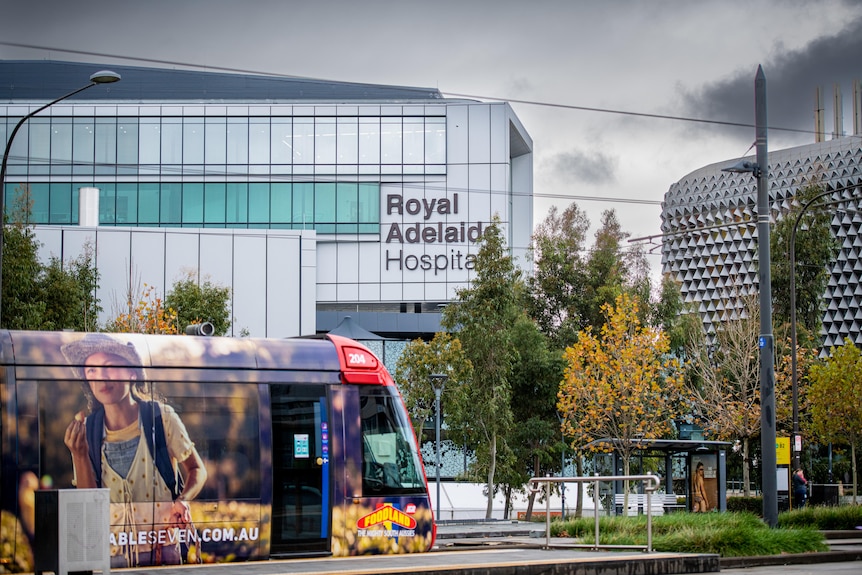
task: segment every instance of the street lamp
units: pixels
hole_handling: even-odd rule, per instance
[[[440,509],[440,495],[441,445],[440,439],[441,431],[441,394],[448,376],[444,374],[431,374],[429,377],[435,393],[435,406],[436,410],[435,425],[436,449],[436,505],[435,510],[439,521],[441,512]]]
[[[22,117],[13,129],[7,140],[0,170],[0,311],[2,311],[2,266],[3,244],[3,230],[5,226],[5,181],[8,158],[14,138],[25,121],[51,106],[98,84],[114,83],[120,80],[121,76],[113,71],[103,70],[90,75],[90,83],[80,88],[60,97]],[[0,322],[2,322],[2,314],[0,314]]]
[[[818,193],[803,205],[794,222],[789,241],[789,292],[791,343],[791,372],[792,394],[792,416],[793,434],[792,438],[793,464],[794,469],[800,467],[800,456],[797,447],[797,439],[799,435],[798,388],[797,361],[797,322],[795,268],[795,247],[797,231],[803,215],[816,201],[825,196],[844,191],[849,188],[845,187]],[[848,199],[840,199],[820,204],[825,206],[843,203]]]
[[[777,484],[775,398],[774,393],[774,338],[772,326],[769,211],[766,81],[762,66],[758,66],[755,78],[755,99],[756,163],[744,162],[723,170],[731,172],[751,172],[757,180],[757,191],[759,274],[760,333],[759,338],[760,364],[761,441],[763,510],[764,521],[771,527],[777,526]]]

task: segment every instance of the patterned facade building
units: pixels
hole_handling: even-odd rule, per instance
[[[757,183],[752,174],[721,171],[735,164],[735,160],[709,165],[692,172],[671,186],[664,199],[662,213],[662,265],[664,274],[670,274],[680,285],[684,303],[696,307],[709,334],[722,322],[739,318],[742,312],[739,297],[758,292],[757,219]],[[830,199],[848,198],[848,203],[832,209],[831,226],[840,246],[838,257],[830,266],[830,278],[823,299],[823,348],[841,344],[845,337],[862,345],[862,214],[857,211],[862,189],[862,136],[854,135],[772,152],[768,156],[768,187],[770,220],[772,224],[787,215],[799,190],[811,184],[836,192]]]

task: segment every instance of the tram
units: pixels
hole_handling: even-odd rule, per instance
[[[432,548],[436,533],[425,473],[405,406],[389,373],[371,351],[355,341],[333,335],[305,338],[271,339],[58,332],[0,331],[0,509],[3,513],[0,570],[32,570],[32,556],[39,534],[34,532],[38,490],[110,489],[110,525],[104,529],[113,567],[260,560],[297,556],[424,552]]]

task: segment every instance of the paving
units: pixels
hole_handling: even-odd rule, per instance
[[[770,565],[794,565],[834,563],[846,566],[859,562],[858,571],[848,569],[841,572],[862,572],[862,532],[829,532],[825,534],[830,545],[830,552],[737,559],[721,559],[715,554],[647,553],[637,550],[591,550],[573,546],[577,541],[566,538],[551,538],[547,547],[543,524],[521,522],[495,521],[484,523],[444,523],[439,526],[437,543],[433,552],[424,554],[338,558],[303,558],[227,564],[112,570],[125,575],[152,574],[167,575],[226,575],[240,572],[244,575],[317,575],[331,573],[342,575],[414,575],[428,573],[455,575],[624,575],[666,575],[690,573],[706,573]],[[816,569],[812,571],[826,573],[830,570]]]

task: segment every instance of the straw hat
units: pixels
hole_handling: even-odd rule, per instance
[[[80,340],[63,345],[60,350],[72,366],[82,366],[88,357],[96,353],[105,353],[120,357],[127,361],[130,366],[142,367],[141,359],[132,342],[123,343],[106,334],[98,333],[90,333]]]

